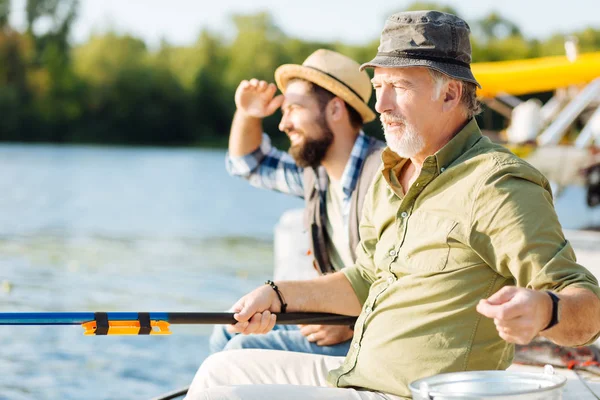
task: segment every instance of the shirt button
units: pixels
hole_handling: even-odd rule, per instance
[[[401,215],[402,218],[407,218],[408,214],[407,212],[402,212]]]
[[[390,284],[394,283],[394,278],[392,277],[388,277],[387,282]]]
[[[390,250],[389,255],[393,257],[397,254],[395,250]]]
[[[353,347],[358,350],[359,346],[359,344],[357,343],[355,343],[354,342]]]
[[[440,170],[440,172],[444,172],[446,168],[442,167]]]
[[[367,307],[365,311],[365,312],[367,315],[371,313],[372,311],[371,307]]]

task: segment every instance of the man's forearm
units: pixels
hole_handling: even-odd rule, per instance
[[[239,157],[244,156],[254,151],[260,146],[262,139],[262,119],[248,116],[237,110],[233,119],[229,140],[229,154],[233,157]]]
[[[288,304],[288,311],[293,312],[323,312],[355,316],[359,315],[361,310],[361,305],[350,283],[344,274],[340,272],[332,273],[312,280],[302,281],[283,281],[277,283]]]
[[[559,307],[559,323],[554,327],[546,331],[542,331],[541,335],[551,340],[557,344],[565,346],[573,346],[585,344],[591,340],[600,330],[600,300],[595,294],[588,290],[580,288],[569,287],[558,293],[560,298]]]

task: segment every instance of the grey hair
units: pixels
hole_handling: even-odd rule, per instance
[[[477,98],[476,91],[477,87],[474,83],[459,80],[462,84],[462,93],[460,101],[464,108],[466,117],[470,119],[481,112],[481,104]],[[428,68],[428,70],[434,82],[434,86],[433,99],[438,99],[444,84],[452,80],[456,80],[436,70]]]

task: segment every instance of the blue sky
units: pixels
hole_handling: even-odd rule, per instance
[[[153,47],[163,38],[173,44],[187,45],[194,42],[203,27],[226,34],[232,31],[228,18],[231,13],[246,13],[267,10],[273,15],[274,19],[287,34],[307,39],[328,41],[337,40],[355,44],[362,44],[378,37],[386,16],[412,3],[411,1],[367,0],[190,0],[81,0],[80,16],[74,28],[73,37],[74,42],[84,42],[91,33],[111,30],[130,33],[142,38]],[[555,32],[570,32],[588,26],[600,28],[600,2],[595,0],[452,0],[439,3],[451,5],[469,22],[495,10],[517,23],[528,37],[544,38]],[[25,0],[13,0],[12,22],[22,27]]]

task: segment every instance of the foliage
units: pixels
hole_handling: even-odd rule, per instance
[[[149,49],[140,38],[111,32],[90,37],[86,43],[75,46],[68,40],[73,24],[77,20],[78,0],[27,0],[25,5],[26,27],[24,32],[16,32],[9,24],[10,0],[0,0],[0,114],[0,141],[174,145],[225,145],[234,108],[233,95],[240,80],[254,78],[272,81],[275,68],[286,63],[300,63],[317,48],[334,49],[360,62],[370,60],[376,53],[379,41],[376,37],[359,46],[338,42],[327,43],[307,41],[288,36],[267,12],[248,15],[236,14],[231,16],[233,35],[226,37],[204,29],[191,46],[173,46],[164,41],[158,49]],[[518,26],[497,12],[493,12],[471,22],[474,61],[492,61],[564,54],[565,33],[558,33],[544,40],[525,38]],[[600,30],[588,26],[579,31],[567,33],[577,38],[581,52],[600,51]],[[436,9],[457,14],[457,10],[442,4],[427,2],[415,2],[403,10]],[[265,120],[264,130],[276,134],[280,113]],[[375,121],[365,128],[369,134],[381,135],[379,124]],[[276,140],[284,135],[274,135]]]

